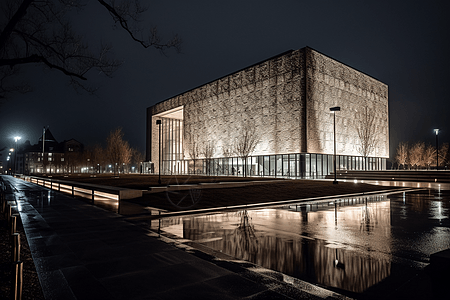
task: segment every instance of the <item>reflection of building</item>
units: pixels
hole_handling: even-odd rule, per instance
[[[312,177],[327,175],[332,170],[333,138],[333,116],[328,109],[340,105],[341,111],[336,113],[336,136],[338,160],[338,169],[363,169],[363,160],[358,148],[362,144],[356,131],[363,121],[358,117],[365,108],[375,117],[376,148],[368,156],[367,169],[384,169],[389,150],[388,109],[388,85],[310,48],[306,47],[298,50],[291,50],[161,102],[147,109],[147,159],[153,162],[158,171],[159,157],[159,126],[162,132],[161,147],[164,172],[194,172],[194,161],[196,161],[195,173],[210,170],[215,174],[243,174],[243,165],[247,166],[247,174],[269,176]],[[255,135],[258,143],[246,165],[232,153],[236,141],[242,140],[248,128],[255,128]],[[209,145],[214,145],[213,155],[205,155],[205,149]],[[162,125],[157,125],[155,120],[162,120]]]
[[[20,154],[18,157],[21,163],[17,173],[29,174],[44,173],[71,173],[74,166],[78,164],[80,154],[83,150],[83,144],[73,139],[59,143],[56,140],[49,129],[45,129],[45,140],[43,144],[44,135],[39,138],[38,144],[32,145],[27,140],[20,150]]]
[[[162,230],[183,238],[191,240],[236,258],[246,260],[266,268],[278,271],[303,280],[354,292],[361,293],[391,275],[391,239],[390,202],[379,196],[368,198],[360,198],[348,199],[336,207],[339,215],[339,230],[336,230],[335,212],[332,206],[327,208],[327,202],[322,206],[315,206],[304,215],[303,210],[293,211],[278,209],[263,209],[241,213],[233,212],[203,216],[162,219]],[[154,221],[153,228],[157,229],[158,222]]]

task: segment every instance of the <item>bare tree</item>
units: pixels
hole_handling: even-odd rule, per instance
[[[82,161],[82,157],[81,152],[77,151],[71,151],[66,153],[65,154],[65,165],[66,172],[71,173],[77,173],[78,171],[78,166],[80,166]]]
[[[244,161],[243,168],[243,176],[246,177],[247,175],[247,159],[253,152],[259,142],[258,136],[257,136],[254,122],[249,121],[243,123],[239,131],[233,147],[233,152],[238,156]]]
[[[132,148],[131,151],[131,158],[130,162],[131,166],[133,166],[139,168],[140,164],[140,163],[144,161],[144,157],[142,152],[135,148]]]
[[[439,154],[438,152],[439,158],[439,166],[446,166],[449,162],[449,145],[448,143],[444,143],[439,150]]]
[[[189,153],[190,158],[193,162],[194,175],[196,172],[196,163],[199,158],[201,154],[201,150],[199,144],[197,140],[193,135],[192,133],[191,133],[187,135],[185,139],[187,143],[188,155]]]
[[[364,160],[364,170],[366,167],[366,161],[368,156],[373,153],[377,144],[377,132],[376,127],[375,116],[367,106],[364,106],[360,112],[356,112],[355,119],[355,126],[360,143],[357,147],[357,151],[363,156]]]
[[[404,170],[408,161],[408,156],[409,148],[408,143],[404,142],[402,142],[398,145],[396,154],[395,159],[399,167],[402,166]]]
[[[94,146],[92,156],[92,162],[94,167],[96,171],[96,173],[100,173],[101,171],[101,167],[105,167],[104,166],[106,163],[105,155],[106,156],[105,151],[102,146],[97,144],[97,145]]]
[[[100,171],[100,166],[103,166],[106,161],[105,160],[104,155],[105,157],[105,152],[103,148],[99,145],[98,144],[92,147],[88,147],[85,149],[83,155],[84,157],[83,162],[84,165],[85,161],[90,170],[93,174],[101,172]]]
[[[229,175],[230,171],[229,169],[230,165],[229,164],[229,159],[227,159],[233,155],[233,151],[228,147],[223,147],[222,149],[223,157],[227,158],[224,163],[222,167],[222,170],[223,174]]]
[[[206,173],[209,175],[211,175],[211,170],[213,166],[211,166],[213,157],[215,152],[215,148],[211,141],[204,143],[202,153],[203,157],[204,155],[206,166]]]
[[[225,146],[222,150],[222,153],[224,157],[228,158],[232,156],[233,152],[230,148],[226,147]]]
[[[431,165],[435,163],[436,163],[436,150],[434,146],[428,145],[429,146],[425,147],[423,154],[423,164],[428,168],[426,169],[430,169]]]
[[[83,10],[86,6],[87,0],[6,0],[1,3],[2,21],[0,36],[0,100],[13,92],[25,92],[30,91],[29,85],[18,78],[20,65],[39,64],[62,73],[68,77],[70,84],[77,88],[82,88],[93,93],[95,89],[84,84],[88,77],[88,71],[95,69],[109,77],[122,63],[111,56],[111,46],[101,45],[96,52],[84,41],[84,37],[74,31],[69,15],[74,10]],[[155,27],[145,34],[141,28],[140,18],[147,9],[140,0],[96,0],[97,4],[101,5],[110,16],[117,27],[121,28],[129,35],[131,39],[145,48],[153,47],[163,52],[170,48],[180,49],[181,41],[176,35],[170,40],[164,42]]]
[[[410,149],[409,162],[411,167],[413,168],[413,167],[417,169],[421,166],[423,165],[423,156],[425,149],[425,144],[422,142],[416,142]]]
[[[116,171],[118,171],[118,167],[123,167],[123,165],[129,164],[131,156],[131,150],[128,142],[123,140],[123,133],[121,128],[118,128],[114,131],[112,131],[107,139],[107,146],[106,150],[107,156],[109,160],[114,166],[114,175],[116,175]]]

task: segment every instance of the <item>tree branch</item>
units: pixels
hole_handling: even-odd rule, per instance
[[[14,29],[19,22],[25,15],[27,11],[27,9],[31,4],[34,0],[24,0],[18,9],[9,22],[8,22],[3,30],[0,35],[0,52],[6,45],[7,41],[11,35]]]
[[[69,76],[76,77],[82,80],[87,80],[85,77],[73,72],[69,71],[66,69],[57,65],[50,63],[45,57],[34,54],[32,55],[27,57],[10,59],[0,59],[0,66],[10,66],[11,68],[15,66],[16,65],[32,63],[43,63],[49,67],[53,69],[56,69]]]

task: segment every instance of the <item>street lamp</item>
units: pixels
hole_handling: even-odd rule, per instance
[[[434,129],[434,131],[436,135],[436,151],[437,155],[436,153],[437,163],[436,169],[437,171],[439,166],[438,151],[439,151],[438,146],[438,137],[439,129]]]
[[[340,111],[340,107],[338,106],[330,108],[330,112],[331,110],[333,112],[334,122],[334,159],[334,179],[333,184],[338,184],[337,178],[336,165],[336,122],[335,115],[336,111]]]
[[[17,148],[17,141],[21,139],[21,137],[17,136],[15,138],[14,136],[15,144],[15,150],[16,150],[14,154],[14,176],[16,173],[16,164]]]
[[[156,120],[156,124],[159,125],[159,175],[158,184],[161,185],[161,128],[162,124],[161,120]]]

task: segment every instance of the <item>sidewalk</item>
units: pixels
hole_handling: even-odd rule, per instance
[[[126,221],[119,215],[102,209],[82,201],[9,176],[3,176],[4,181],[14,186],[17,205],[43,290],[46,299],[289,299],[303,298],[314,299],[343,298],[342,296],[306,283],[301,283],[303,289],[266,275],[248,270],[247,264],[217,258],[193,249],[182,249],[171,243],[165,242],[154,233]]]

